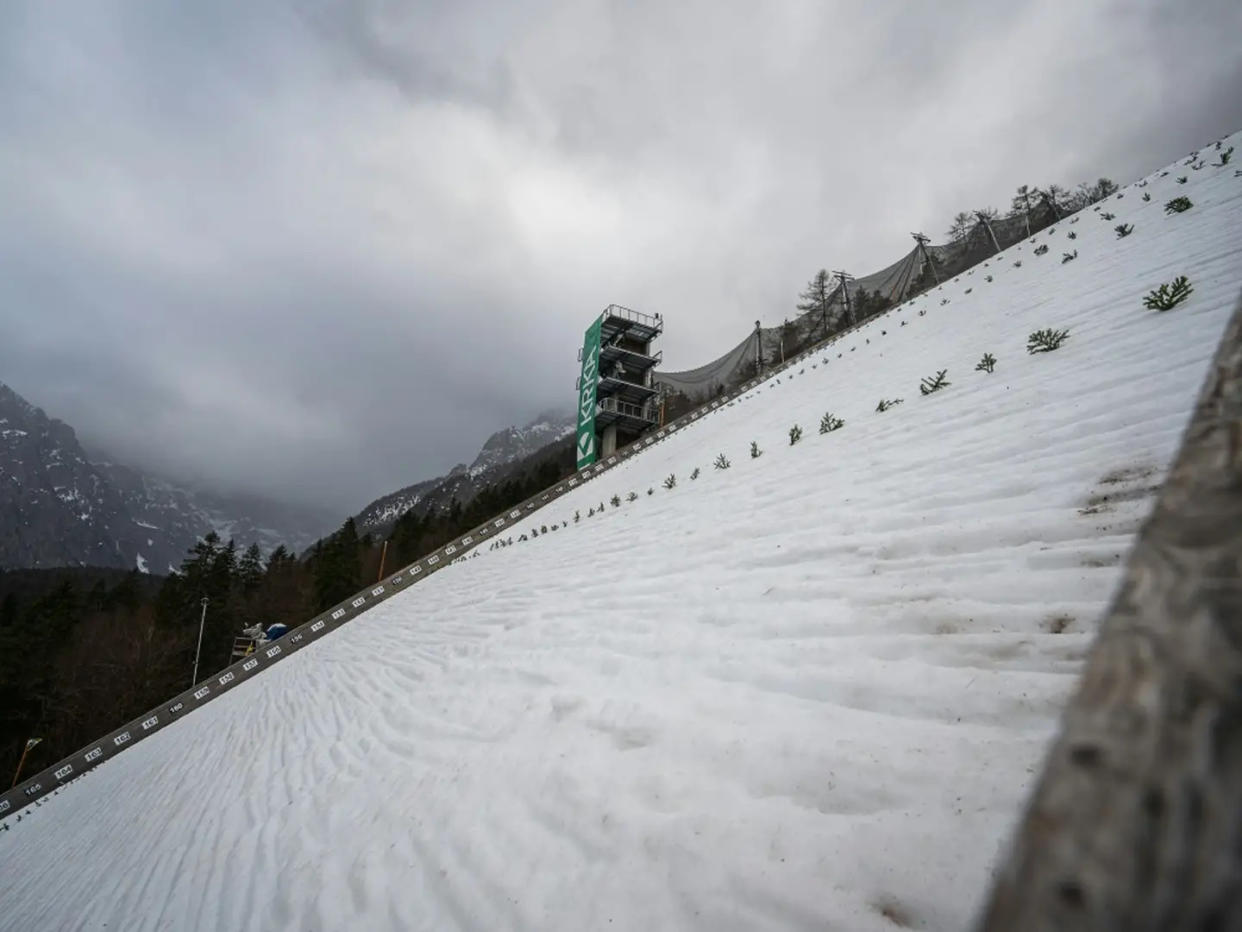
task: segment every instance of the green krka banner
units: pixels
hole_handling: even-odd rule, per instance
[[[576,443],[577,469],[582,469],[594,463],[596,458],[595,421],[599,367],[601,315],[586,330],[582,354],[582,362],[579,385]]]

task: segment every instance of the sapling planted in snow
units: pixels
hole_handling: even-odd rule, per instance
[[[1034,249],[1034,255],[1041,256],[1045,254],[1049,251],[1049,246],[1046,244],[1041,244]]]
[[[984,371],[988,373],[993,373],[996,362],[996,358],[990,353],[985,353],[981,359],[977,364],[975,368],[976,371]]]
[[[925,396],[933,393],[947,387],[951,384],[946,378],[947,370],[939,370],[934,377],[925,377],[921,379],[920,390],[921,394]]]
[[[1127,237],[1133,230],[1133,225],[1124,223],[1115,227],[1115,232],[1118,239]]]
[[[631,491],[627,496],[627,501],[632,502],[637,500],[638,496],[635,492]]]
[[[836,417],[830,412],[824,415],[821,419],[819,431],[822,435],[836,430],[842,427],[845,422],[841,419]]]
[[[1162,284],[1156,289],[1150,292],[1144,299],[1144,306],[1148,308],[1163,311],[1171,309],[1186,300],[1194,290],[1186,276],[1180,275],[1171,282]]]
[[[1151,202],[1151,196],[1149,192],[1144,192],[1142,199],[1145,202]]]
[[[1187,176],[1179,176],[1176,180],[1178,184],[1186,184],[1188,179]]]
[[[760,457],[763,451],[760,449],[756,441],[752,441],[750,445],[750,455],[752,459],[756,459]]]
[[[1076,249],[1071,253],[1063,253],[1062,264],[1072,261],[1077,258],[1078,254]]]
[[[1073,231],[1069,231],[1067,235],[1069,239],[1073,240],[1077,238],[1077,234]]]
[[[621,503],[620,495],[614,495],[610,501],[613,507],[619,507]]]
[[[881,399],[878,404],[876,410],[877,412],[882,413],[899,404],[902,403],[903,399],[899,398],[897,399]]]
[[[1068,329],[1058,330],[1050,328],[1045,328],[1031,333],[1028,337],[1027,352],[1031,354],[1054,351],[1059,348],[1069,335]]]
[[[1220,161],[1213,163],[1214,167],[1223,167],[1229,163],[1234,149],[1231,145],[1227,150],[1222,151],[1220,154]]]
[[[802,428],[798,425],[795,425],[788,430],[790,446],[794,445],[799,442],[802,436]]]
[[[670,475],[663,480],[663,485],[668,491],[676,487],[676,479],[675,474],[670,473]]]
[[[691,473],[690,478],[692,481],[697,479],[700,474],[700,469],[696,466]]]
[[[1186,196],[1180,196],[1167,202],[1164,208],[1166,214],[1180,213],[1188,210],[1194,205]]]

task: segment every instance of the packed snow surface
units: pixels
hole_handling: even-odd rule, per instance
[[[1103,206],[1136,229],[1123,240],[1091,209],[1034,238],[1052,249],[1036,258],[1030,241],[888,315],[530,518],[513,543],[448,568],[90,773],[0,834],[0,928],[11,929],[203,930],[961,929],[977,909],[1144,514],[1167,469],[1242,281],[1242,184],[1231,168],[1178,169]],[[1163,315],[1141,307],[1148,289],[1186,273],[1196,289],[1188,303]],[[1069,340],[1054,353],[1026,355],[1026,335],[1042,327],[1069,328]],[[951,386],[923,398],[918,380],[946,368]],[[1163,202],[1185,193],[1194,209],[1166,217]],[[846,424],[821,436],[817,424],[829,410]],[[993,375],[973,370],[985,351],[998,359]],[[522,530],[567,523],[520,544]],[[792,447],[786,433],[796,423],[806,435]],[[880,398],[905,400],[882,414]]]

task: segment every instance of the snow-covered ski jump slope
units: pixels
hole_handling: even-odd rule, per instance
[[[979,905],[1132,541],[1176,448],[1207,365],[1242,286],[1242,181],[1206,147],[1201,170],[1177,164],[902,307],[524,520],[513,542],[444,570],[82,777],[0,834],[0,929],[156,930],[519,929],[964,929]],[[1164,314],[1142,307],[1146,292],[1182,273],[1195,286],[1189,301]],[[1070,330],[1060,350],[1027,356],[1027,334],[1044,327]],[[951,385],[924,398],[918,382],[943,368]],[[1195,206],[1167,216],[1162,205],[1184,194]],[[820,416],[831,410],[845,425],[820,435]],[[992,375],[973,368],[985,351],[998,359]],[[520,544],[517,535],[547,525],[550,531]],[[787,429],[798,423],[805,435],[791,447]],[[904,402],[877,414],[880,398]]]

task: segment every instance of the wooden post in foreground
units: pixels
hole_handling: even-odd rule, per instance
[[[1242,302],[1223,336],[1178,454],[1153,513],[1139,535],[1119,591],[1106,616],[1005,863],[999,871],[978,927],[985,932],[1196,930],[1242,929]]]

